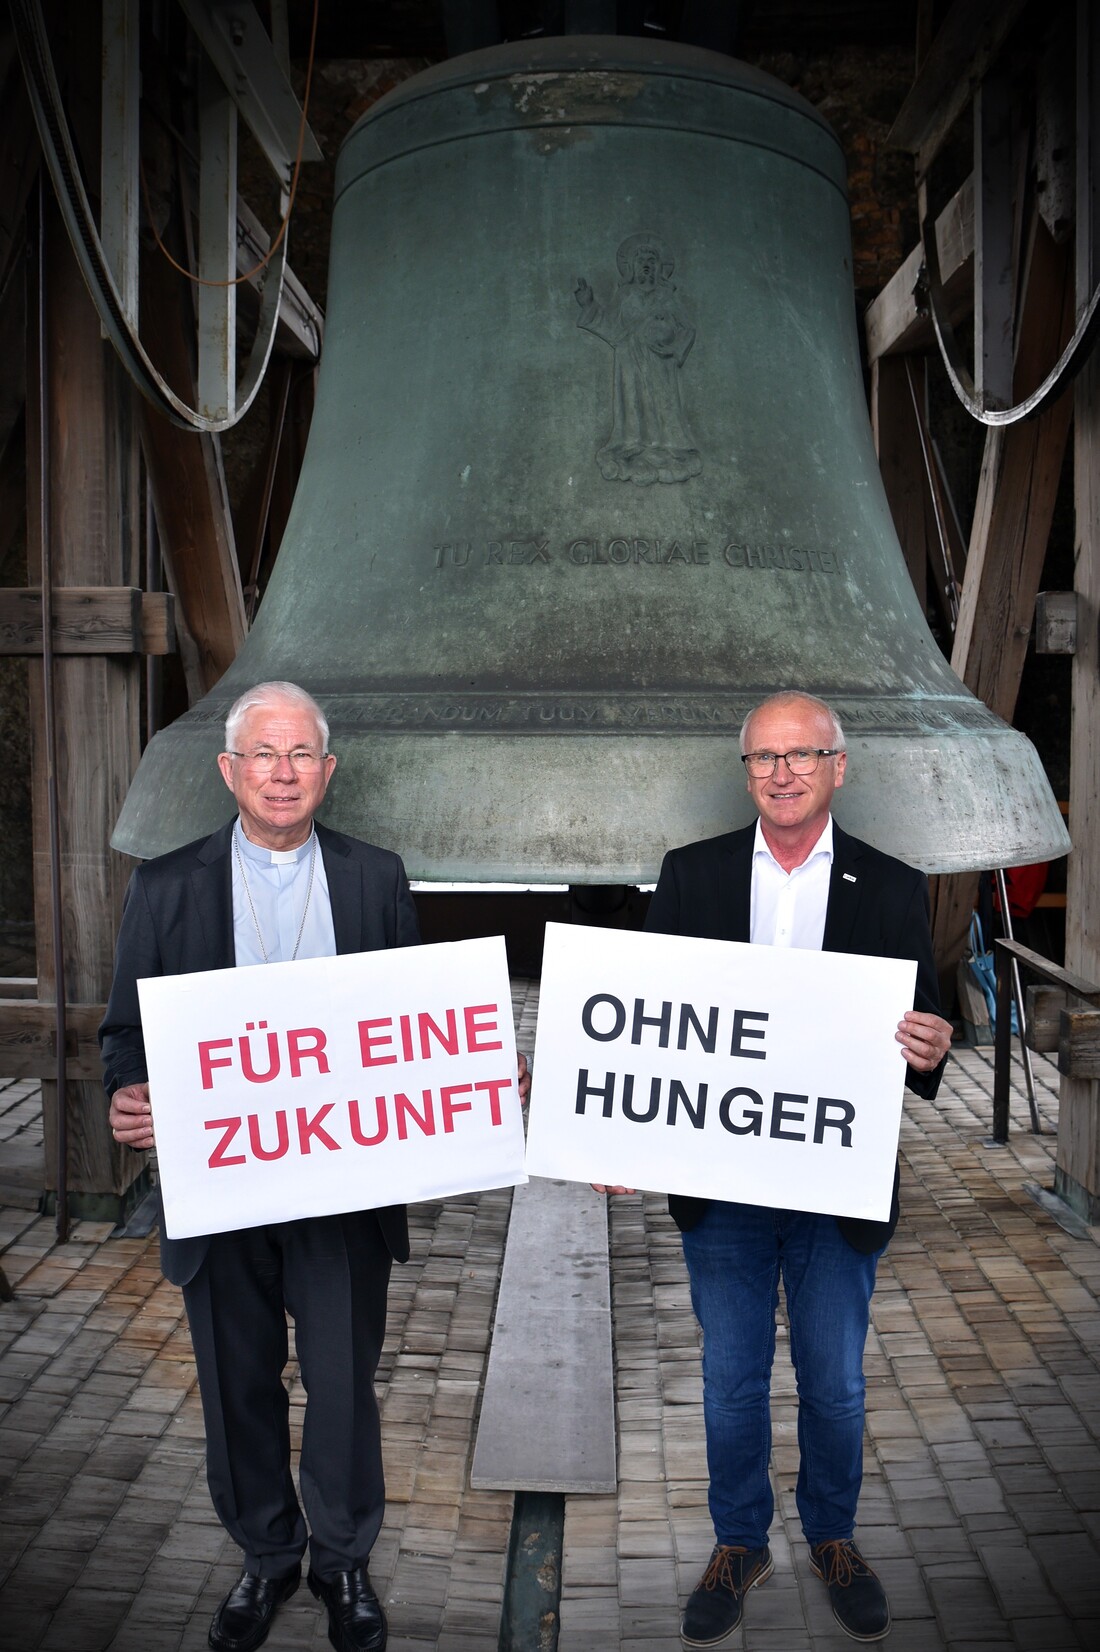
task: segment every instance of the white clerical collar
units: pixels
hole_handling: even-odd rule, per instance
[[[315,833],[311,826],[310,835],[303,844],[294,849],[286,851],[279,851],[255,844],[246,836],[239,815],[233,827],[237,843],[241,852],[245,858],[259,866],[267,866],[292,865],[305,859],[313,852]]]
[[[817,857],[825,855],[831,863],[833,856],[833,822],[830,814],[822,831],[811,850],[804,860],[788,874],[784,868],[780,867],[785,877],[807,866]],[[779,864],[767,843],[763,833],[761,820],[758,816],[753,851],[754,859],[761,856],[769,860],[778,868]]]

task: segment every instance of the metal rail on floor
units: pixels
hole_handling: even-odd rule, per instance
[[[1013,997],[1017,998],[1021,1044],[1025,1057],[1031,1049],[1057,1051],[1059,1071],[1070,1072],[1070,1051],[1061,1047],[1059,1035],[1048,1031],[1037,1033],[1034,997],[1026,1019],[1019,984],[1019,965],[1024,966],[1064,997],[1082,1001],[1088,1009],[1100,1009],[1100,986],[1068,971],[1014,940],[999,938],[994,943],[996,967],[996,1017],[994,1048],[993,1143],[1003,1146],[1008,1140],[1012,1026],[1011,1019]],[[1033,1133],[1043,1133],[1033,1091],[1029,1085],[1029,1101]]]

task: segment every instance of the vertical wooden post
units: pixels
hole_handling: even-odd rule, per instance
[[[28,542],[31,568],[40,567],[43,524],[39,487],[47,502],[54,587],[141,585],[139,449],[132,388],[101,336],[99,324],[52,197],[45,194],[45,385],[41,384],[33,351],[28,372]],[[128,866],[107,841],[138,759],[141,663],[137,656],[61,655],[54,660],[63,947],[68,1001],[103,1004],[112,976],[114,942]],[[70,1081],[62,1098],[54,1081],[43,1084],[47,1188],[56,1187],[55,1155],[59,1106],[65,1105],[69,1136],[68,1178],[73,1212],[108,1219],[121,1215],[125,1194],[145,1161],[112,1142],[101,1085]],[[56,1002],[56,959],[53,955],[42,662],[30,664],[35,913],[40,1001]],[[46,397],[46,452],[38,442],[38,407]]]
[[[1067,866],[1066,967],[1092,981],[1100,981],[1100,838],[1096,828],[1100,803],[1100,438],[1100,357],[1094,349],[1076,383],[1074,412],[1075,514],[1075,590],[1077,594],[1077,642],[1072,671],[1069,826],[1073,849]],[[1100,25],[1088,0],[1080,0],[1077,9],[1076,76],[1076,169],[1075,283],[1078,312],[1082,309],[1100,275],[1100,75]],[[1100,1218],[1100,1082],[1063,1076],[1060,1085],[1060,1112],[1054,1190],[1091,1223]]]
[[[1066,968],[1094,982],[1100,982],[1100,752],[1100,440],[1100,356],[1094,351],[1078,380],[1075,395],[1075,504],[1076,508],[1075,581],[1078,607],[1077,646],[1072,669],[1072,714],[1069,828],[1074,847],[1068,861],[1066,947]],[[1100,1082],[1063,1076],[1060,1085],[1060,1112],[1054,1190],[1090,1223],[1100,1220]]]
[[[143,445],[168,585],[176,599],[178,620],[184,633],[193,639],[194,658],[183,657],[192,703],[210,690],[232,662],[248,631],[219,438],[179,429],[145,403],[140,412]],[[193,318],[184,280],[159,257],[150,257],[143,272],[141,302],[145,324],[157,339],[158,362],[173,386],[194,406],[197,390],[187,345]]]
[[[987,435],[951,663],[968,688],[1008,722],[1013,718],[1073,410],[1068,391],[1038,418],[991,429]],[[1020,396],[1034,389],[1067,342],[1073,331],[1073,276],[1069,248],[1057,246],[1040,220],[1035,222],[1018,338],[1015,389]],[[943,986],[948,987],[964,948],[978,885],[977,874],[963,873],[937,879],[933,895],[933,940]]]

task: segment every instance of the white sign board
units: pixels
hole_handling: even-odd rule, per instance
[[[528,1174],[880,1220],[888,1219],[906,1068],[896,1026],[913,1002],[916,964],[900,960],[547,924],[527,1144]]]
[[[147,979],[138,983],[167,1235],[175,1238],[513,1185],[527,1180],[506,952],[503,937]]]

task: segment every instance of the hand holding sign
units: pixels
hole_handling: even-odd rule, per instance
[[[939,1015],[910,1009],[902,1018],[897,1030],[896,1038],[909,1065],[919,1072],[929,1072],[939,1065],[950,1048],[952,1036],[951,1024]]]
[[[136,1150],[151,1150],[155,1145],[148,1083],[144,1082],[118,1088],[110,1100],[109,1121],[115,1141]]]

